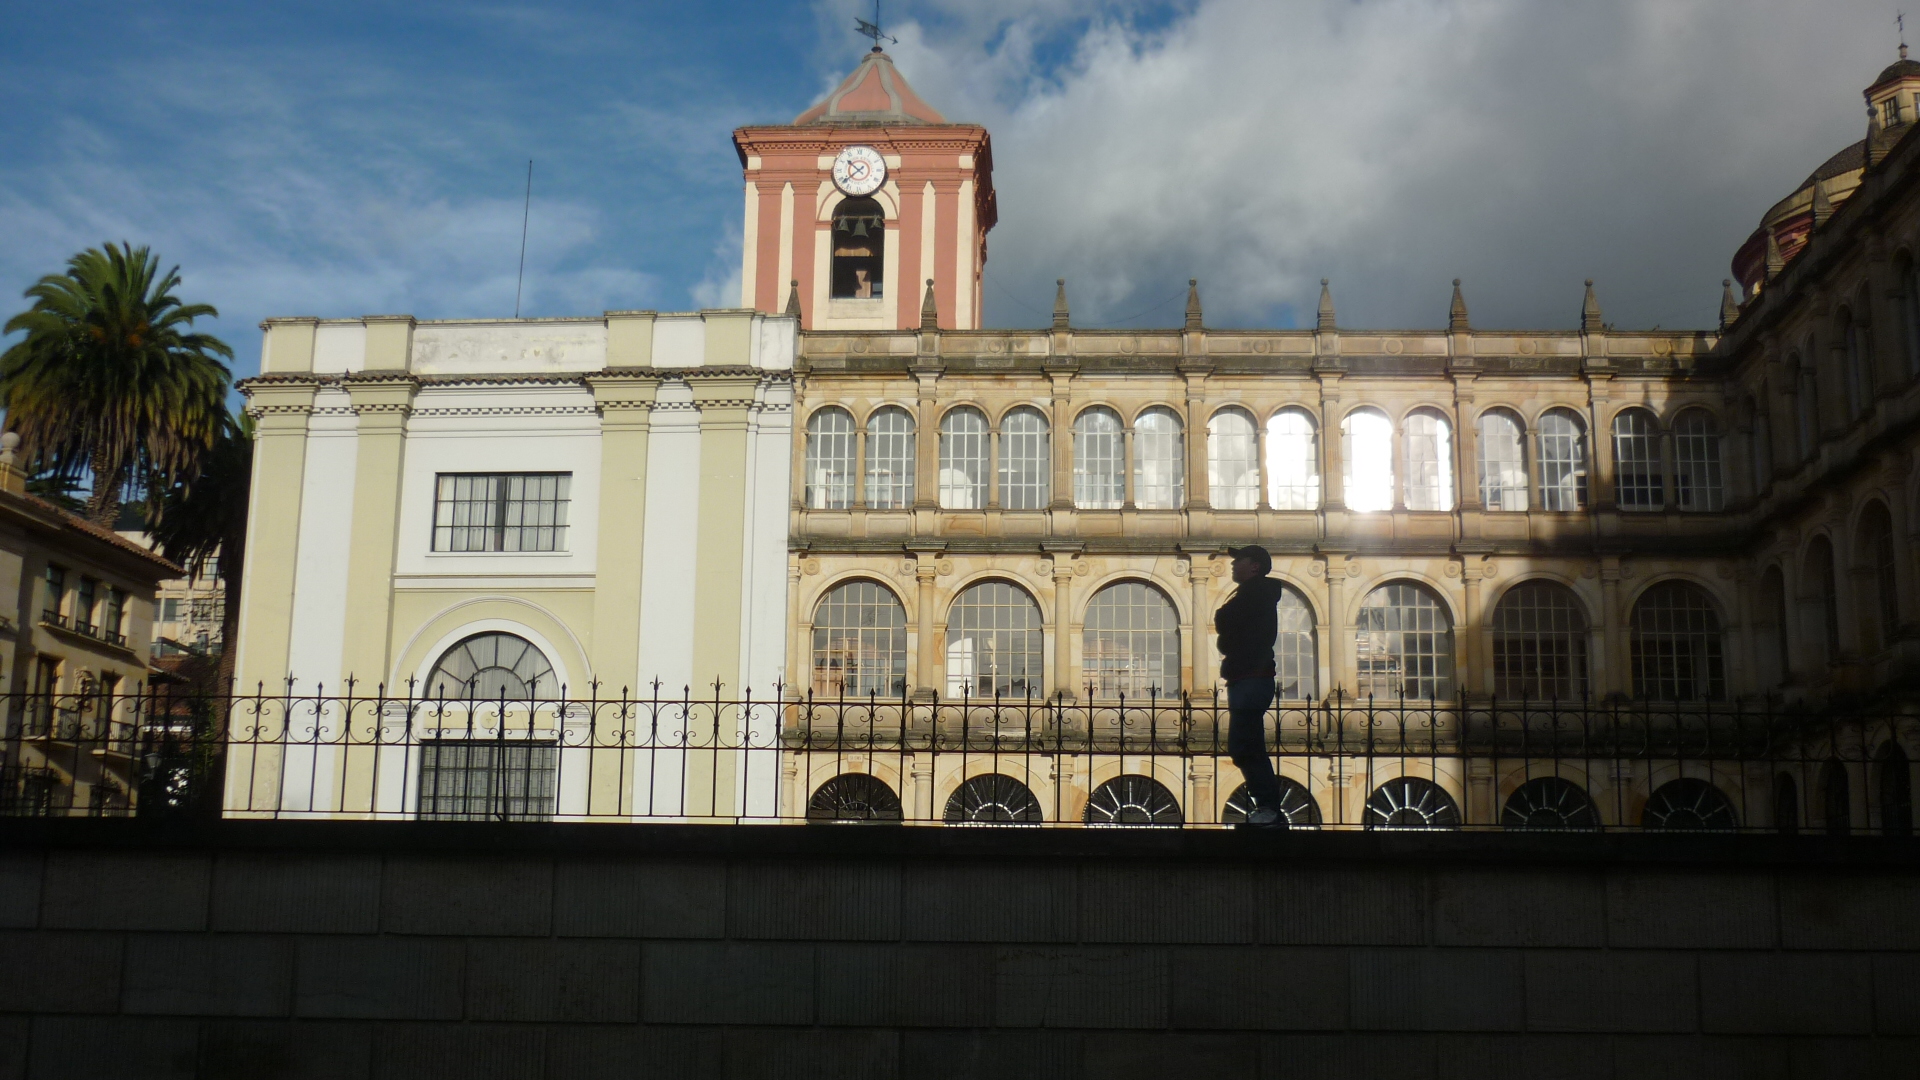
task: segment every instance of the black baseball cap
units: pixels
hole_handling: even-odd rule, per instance
[[[1246,558],[1255,561],[1265,570],[1270,571],[1272,567],[1272,561],[1270,553],[1261,545],[1247,545],[1239,548],[1230,548],[1228,552],[1229,556],[1234,559]]]

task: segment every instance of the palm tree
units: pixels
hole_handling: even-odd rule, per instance
[[[59,478],[73,481],[90,474],[91,488],[85,512],[94,522],[110,527],[129,485],[157,491],[192,475],[220,432],[230,371],[219,358],[232,359],[232,350],[215,336],[191,332],[194,320],[219,314],[210,304],[182,304],[173,292],[180,282],[177,267],[163,274],[148,248],[109,244],[73,255],[64,274],[44,276],[24,293],[34,305],[6,322],[4,334],[25,331],[25,337],[0,356],[0,406],[7,410],[7,426],[21,434],[23,456]]]
[[[225,587],[217,688],[223,695],[231,687],[238,641],[237,631],[254,443],[253,419],[243,414],[238,419],[226,415],[211,449],[203,459],[196,475],[149,495],[148,527],[161,554],[187,568],[190,576],[199,577],[217,554]]]

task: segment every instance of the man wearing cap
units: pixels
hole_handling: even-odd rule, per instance
[[[1241,770],[1252,805],[1245,823],[1254,828],[1287,828],[1287,820],[1280,811],[1280,786],[1264,740],[1264,716],[1274,697],[1276,673],[1274,649],[1277,637],[1277,604],[1281,596],[1282,584],[1270,576],[1271,556],[1263,546],[1250,545],[1230,550],[1232,576],[1238,587],[1217,611],[1214,620],[1221,660],[1221,678],[1226,682],[1230,719],[1227,745],[1232,762]]]

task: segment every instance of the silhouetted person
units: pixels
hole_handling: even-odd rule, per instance
[[[1274,699],[1276,674],[1274,650],[1277,637],[1277,604],[1281,596],[1282,584],[1270,576],[1271,556],[1263,546],[1251,545],[1231,550],[1233,579],[1239,587],[1217,610],[1214,621],[1221,658],[1221,678],[1226,682],[1229,713],[1228,752],[1243,775],[1251,804],[1245,824],[1258,828],[1286,828],[1288,823],[1280,809],[1281,791],[1264,739],[1264,715]]]

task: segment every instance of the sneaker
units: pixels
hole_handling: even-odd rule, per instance
[[[1253,809],[1247,816],[1246,823],[1249,827],[1259,829],[1285,829],[1289,826],[1286,818],[1273,808],[1262,807]]]

